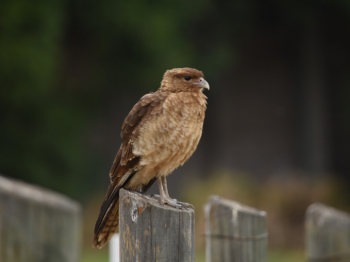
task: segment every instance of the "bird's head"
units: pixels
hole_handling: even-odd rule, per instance
[[[195,69],[189,68],[174,68],[176,69],[167,70],[164,75],[161,84],[160,90],[163,91],[175,93],[180,92],[201,92],[204,88],[209,90],[209,85],[207,81],[203,78],[204,76],[202,72]]]

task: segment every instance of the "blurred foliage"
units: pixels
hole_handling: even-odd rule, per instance
[[[0,117],[1,121],[0,136],[0,169],[3,174],[19,178],[57,190],[76,198],[84,198],[97,181],[93,175],[99,167],[98,159],[88,146],[87,131],[101,112],[101,103],[107,99],[119,101],[136,90],[149,91],[149,87],[159,82],[165,68],[188,66],[200,68],[214,81],[218,81],[222,72],[231,68],[239,57],[239,48],[244,46],[246,37],[259,30],[265,25],[286,25],[295,29],[312,22],[329,10],[348,14],[350,10],[349,2],[344,0],[330,1],[258,1],[254,0],[218,1],[203,0],[167,2],[158,0],[108,1],[78,0],[68,1],[56,0],[46,1],[2,0],[0,4]]]
[[[62,99],[65,94],[57,94],[57,74],[60,64],[61,44],[64,32],[65,1],[44,1],[28,2],[20,0],[17,1],[1,1],[0,6],[0,115],[1,122],[0,137],[1,150],[0,165],[2,173],[17,177],[62,191],[69,192],[72,196],[78,182],[79,170],[83,165],[85,157],[79,135],[80,129],[86,118],[85,114],[78,104],[67,102]]]

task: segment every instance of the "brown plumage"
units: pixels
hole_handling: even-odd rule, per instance
[[[179,68],[166,71],[158,91],[144,96],[134,106],[124,121],[121,134],[122,142],[111,169],[110,174],[111,183],[100,209],[99,215],[95,226],[93,246],[102,248],[113,235],[118,225],[119,219],[119,189],[123,188],[145,192],[157,179],[160,192],[160,201],[171,206],[178,206],[177,202],[169,197],[166,182],[166,176],[179,166],[184,164],[196,149],[201,136],[206,107],[206,97],[202,92],[203,88],[209,89],[208,83],[204,80],[202,72],[192,68]]]

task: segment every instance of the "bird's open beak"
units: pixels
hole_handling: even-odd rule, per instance
[[[209,90],[210,88],[208,83],[205,79],[201,77],[202,78],[200,78],[198,83],[194,83],[194,84],[200,86],[198,87],[204,88]]]

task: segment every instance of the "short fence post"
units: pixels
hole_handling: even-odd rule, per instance
[[[212,196],[205,208],[206,230],[206,262],[267,262],[267,239],[266,216],[266,212],[242,205],[240,203],[220,198],[217,196]]]
[[[76,262],[80,261],[81,230],[81,206],[76,202],[60,194],[35,186],[0,176],[0,262]]]
[[[319,203],[316,203],[309,206],[306,212],[306,219],[305,223],[306,233],[306,249],[308,261],[312,262],[335,261],[350,261],[350,215],[346,213]]]
[[[121,189],[120,194],[120,210],[119,214],[120,240],[120,262],[127,262],[143,261],[152,262],[195,262],[194,227],[194,211],[191,209],[179,209],[160,204],[158,200],[150,197]]]

